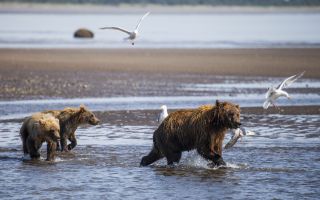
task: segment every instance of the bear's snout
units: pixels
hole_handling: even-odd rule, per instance
[[[95,118],[89,121],[91,122],[88,122],[92,125],[96,125],[100,123],[100,120],[97,118]]]
[[[240,122],[236,122],[235,124],[235,128],[240,128],[241,124]]]
[[[55,132],[54,134],[54,138],[57,140],[61,139],[60,138],[60,133],[59,132]]]

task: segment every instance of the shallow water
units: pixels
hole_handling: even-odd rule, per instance
[[[150,151],[152,144],[152,134],[157,126],[155,109],[159,109],[160,105],[167,104],[170,109],[193,107],[212,102],[216,99],[223,99],[238,103],[242,106],[261,106],[266,88],[271,83],[278,83],[283,78],[240,77],[213,77],[191,84],[194,77],[189,75],[188,80],[169,86],[164,93],[169,96],[129,96],[101,98],[67,99],[41,99],[17,101],[0,101],[0,199],[79,199],[150,199],[179,199],[183,198],[204,199],[318,199],[320,193],[318,189],[320,182],[320,115],[242,114],[241,122],[247,130],[255,131],[255,136],[246,136],[233,147],[224,151],[224,158],[228,167],[216,169],[208,167],[208,162],[203,159],[194,151],[184,153],[180,163],[173,167],[166,166],[165,158],[148,167],[139,167],[140,159]],[[41,148],[42,160],[32,161],[23,158],[19,134],[22,118],[30,113],[48,109],[60,109],[66,106],[78,106],[84,102],[90,109],[95,110],[102,122],[96,126],[82,125],[77,131],[78,145],[72,152],[59,153],[54,163],[44,161],[46,154],[46,144]],[[281,99],[278,104],[287,106],[298,105],[315,105],[315,109],[319,109],[320,99],[319,92],[320,84],[319,80],[301,78],[288,89],[294,100]],[[145,91],[151,88],[143,88],[142,92],[157,94],[161,92],[157,91]],[[225,144],[232,135],[227,134]]]
[[[22,118],[32,113],[50,109],[60,109],[66,107],[77,107],[81,104],[84,104],[94,111],[129,110],[146,110],[150,109],[155,110],[165,103],[169,109],[186,108],[193,108],[205,104],[211,104],[217,99],[229,101],[240,104],[243,107],[258,107],[262,106],[267,90],[272,84],[275,86],[281,82],[285,77],[276,78],[256,77],[220,76],[204,75],[182,75],[171,76],[164,82],[162,77],[157,77],[156,82],[152,79],[143,80],[143,77],[135,77],[132,82],[123,85],[119,84],[119,89],[114,89],[113,85],[105,84],[103,94],[109,97],[96,97],[65,99],[58,99],[54,98],[46,99],[18,100],[0,101],[0,120],[9,119]],[[286,89],[292,98],[291,100],[282,97],[277,100],[277,105],[282,106],[311,105],[320,105],[320,81],[316,79],[301,78]],[[138,80],[137,87],[132,86],[134,81]],[[127,92],[134,96],[128,96]]]
[[[257,13],[253,14],[239,13],[210,14],[206,13],[192,14],[155,14],[151,13],[143,22],[141,26],[141,36],[136,43],[135,48],[246,48],[269,47],[319,47],[320,41],[319,31],[320,13]],[[107,26],[119,26],[130,30],[133,29],[143,13],[139,14],[63,14],[32,14],[0,13],[0,47],[18,48],[68,48],[72,47],[95,48],[132,48],[131,44],[122,40],[128,35],[115,31],[99,30],[100,27]],[[73,39],[73,35],[74,31],[81,27],[90,28],[95,34],[94,39],[90,40]]]
[[[71,153],[59,153],[55,163],[49,163],[43,160],[39,161],[22,160],[22,153],[18,131],[21,124],[16,122],[2,122],[0,130],[0,173],[0,196],[6,199],[45,198],[54,199],[58,198],[67,199],[80,197],[84,199],[100,198],[115,199],[174,199],[178,198],[209,199],[215,198],[222,199],[266,199],[264,198],[291,199],[302,198],[317,199],[319,195],[320,165],[319,155],[320,151],[320,124],[319,115],[284,116],[280,115],[244,115],[242,121],[246,123],[246,128],[255,132],[256,136],[245,137],[232,148],[224,152],[224,158],[227,163],[227,168],[212,169],[207,166],[208,162],[204,160],[194,151],[184,153],[180,163],[174,167],[167,167],[164,159],[157,162],[150,167],[139,167],[140,158],[147,154],[152,144],[152,133],[156,126],[153,119],[145,120],[145,125],[121,125],[121,121],[112,124],[105,122],[97,126],[79,128],[77,132],[79,145]],[[45,156],[45,144],[42,150],[42,155]],[[142,110],[141,115],[147,112]]]

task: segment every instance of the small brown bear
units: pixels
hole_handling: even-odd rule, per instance
[[[75,134],[75,132],[79,125],[84,124],[97,125],[100,121],[94,114],[83,105],[81,105],[80,108],[66,108],[62,110],[52,110],[42,112],[44,113],[49,113],[56,117],[58,120],[59,118],[60,126],[60,135],[61,151],[66,151],[66,152],[73,149],[77,144],[77,140]],[[67,146],[67,141],[68,140],[72,143],[68,145]],[[60,146],[58,143],[58,147]]]
[[[36,113],[31,116],[32,117],[27,117],[24,121],[20,130],[20,135],[22,140],[23,146],[23,151],[26,156],[29,152],[31,159],[39,159],[40,157],[39,149],[41,148],[43,142],[47,142],[47,161],[53,161],[55,156],[56,150],[56,145],[57,141],[60,137],[60,131],[59,120],[50,114]]]
[[[160,125],[153,135],[153,147],[150,153],[142,158],[140,165],[143,166],[147,166],[160,159],[166,157],[168,165],[172,165],[175,161],[177,164],[180,160],[182,152],[194,149],[204,158],[213,162],[214,166],[226,165],[222,158],[222,146],[225,135],[228,129],[238,128],[240,125],[240,110],[239,106],[228,102],[222,102],[216,101],[216,106],[208,105],[202,106],[196,109],[189,109],[179,110],[170,114]]]

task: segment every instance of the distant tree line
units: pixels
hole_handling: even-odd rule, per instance
[[[9,2],[32,3],[62,3],[85,4],[104,4],[108,5],[131,4],[149,4],[170,5],[208,5],[221,6],[226,5],[226,6],[230,5],[237,6],[309,6],[320,5],[320,0],[0,0],[0,2]]]

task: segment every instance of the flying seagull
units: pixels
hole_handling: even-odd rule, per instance
[[[161,112],[158,117],[158,122],[160,123],[168,116],[167,107],[166,105],[163,105],[159,108],[161,108]]]
[[[276,87],[271,86],[268,90],[265,96],[266,99],[263,105],[263,108],[266,109],[272,104],[274,107],[278,108],[275,104],[275,100],[282,96],[289,98],[287,99],[291,99],[291,98],[287,92],[283,90],[285,88],[289,86],[295,81],[299,78],[303,76],[305,72],[302,72],[302,73],[294,75],[289,77],[283,81]]]
[[[131,40],[132,45],[134,45],[134,41],[138,36],[139,32],[139,28],[141,23],[144,18],[150,14],[150,12],[148,12],[142,16],[134,31],[132,31],[132,32],[119,27],[103,27],[99,29],[111,29],[120,31],[125,33],[129,35],[127,38],[123,38],[126,40]]]

